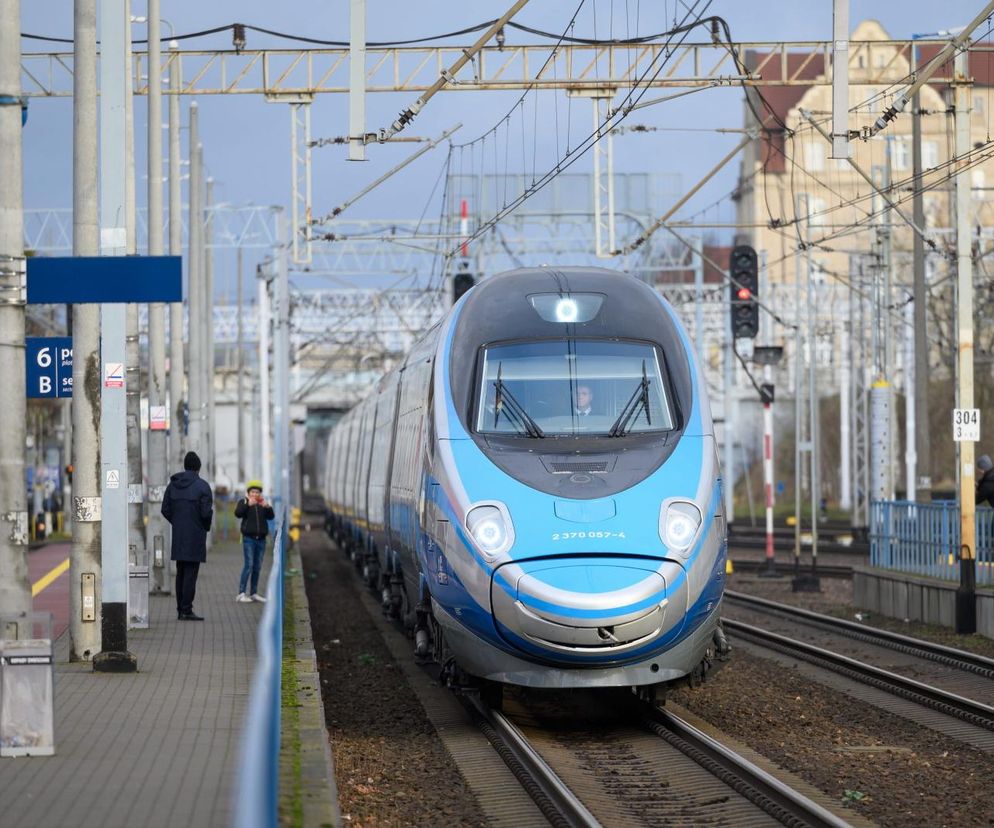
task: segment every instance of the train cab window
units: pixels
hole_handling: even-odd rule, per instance
[[[536,438],[552,435],[575,435],[620,437],[630,433],[672,430],[675,426],[675,417],[659,349],[648,342],[578,339],[497,344],[482,348],[475,429],[479,432]]]

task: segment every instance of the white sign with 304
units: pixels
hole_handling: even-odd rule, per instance
[[[980,442],[980,414],[979,409],[953,409],[953,440],[959,442]]]

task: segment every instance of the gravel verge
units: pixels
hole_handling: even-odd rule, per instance
[[[994,777],[994,757],[817,683],[772,661],[744,655],[740,649],[734,650],[731,662],[701,688],[675,690],[670,698],[787,770],[791,771],[847,807],[883,826],[988,826],[994,823],[994,804],[989,789]]]
[[[359,826],[479,826],[487,824],[477,803],[438,738],[433,727],[361,603],[352,565],[319,530],[302,533],[300,545],[329,738],[331,743],[343,824]]]

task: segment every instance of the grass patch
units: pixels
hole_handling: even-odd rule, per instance
[[[284,598],[282,666],[280,787],[279,808],[280,824],[303,828],[303,811],[300,724],[299,719],[300,704],[297,699],[298,686],[295,625],[295,605],[292,578],[286,577],[283,583]]]

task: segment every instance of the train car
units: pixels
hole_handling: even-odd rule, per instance
[[[521,269],[488,278],[468,292],[412,349],[402,366],[385,376],[372,394],[342,420],[329,442],[327,498],[335,531],[380,594],[386,611],[408,622],[419,655],[433,654],[457,681],[467,677],[537,687],[656,687],[684,678],[700,679],[728,650],[720,623],[727,545],[721,478],[706,385],[687,334],[672,307],[647,285],[627,275],[599,268]]]

